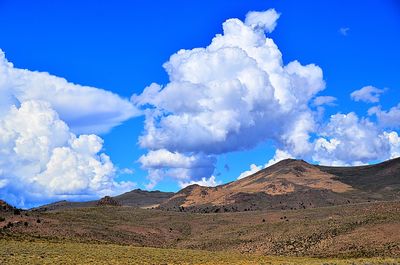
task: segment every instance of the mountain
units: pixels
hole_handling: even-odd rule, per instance
[[[175,194],[171,192],[151,191],[147,191],[136,189],[114,197],[108,197],[107,201],[108,200],[115,201],[116,204],[123,206],[128,206],[144,208],[149,208],[156,207],[162,202],[168,199]],[[94,207],[100,205],[105,205],[102,203],[103,197],[102,199],[93,201],[83,202],[79,202],[61,201],[45,205],[39,207],[34,209],[38,211],[57,210],[75,208]]]
[[[303,209],[363,202],[400,200],[400,158],[373,165],[350,167],[333,167],[313,165],[301,160],[289,159],[283,160],[248,177],[215,187],[205,187],[197,185],[192,185],[185,188],[176,193],[156,191],[146,191],[137,189],[112,198],[120,205],[144,208],[157,208],[169,211],[214,212],[230,212],[260,210],[264,209],[285,210]],[[98,205],[98,201],[80,202],[61,201],[36,208],[40,210],[50,210],[74,208],[91,207]]]
[[[172,197],[175,193],[171,192],[151,191],[146,191],[139,189],[134,190],[115,197],[113,198],[122,204],[121,205],[125,206],[129,206],[145,208],[157,207],[161,203]]]
[[[370,201],[375,200],[400,200],[400,158],[374,165],[357,167],[332,167],[312,165],[302,160],[286,159],[245,178],[226,184],[215,187],[204,187],[197,185],[193,185],[186,187],[164,202],[160,204],[160,208],[166,210],[201,212],[217,212],[244,211],[266,209],[302,209]]]

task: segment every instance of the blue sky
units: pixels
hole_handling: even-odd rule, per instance
[[[244,21],[249,11],[263,11],[273,8],[280,14],[276,28],[266,36],[273,40],[282,54],[283,66],[296,59],[303,65],[314,64],[321,68],[326,87],[318,91],[307,102],[314,113],[318,110],[311,102],[318,96],[331,96],[336,98],[334,103],[323,106],[324,114],[316,127],[328,126],[330,115],[353,112],[361,119],[368,119],[377,130],[377,136],[397,131],[399,127],[396,111],[389,113],[390,109],[400,103],[400,77],[398,63],[400,59],[400,5],[396,0],[376,1],[363,1],[362,6],[356,1],[207,1],[19,1],[0,0],[0,48],[5,54],[5,58],[17,68],[49,73],[73,83],[107,90],[127,100],[134,94],[140,95],[152,82],[164,86],[169,83],[169,77],[163,66],[177,50],[208,46],[215,35],[222,33],[222,23],[231,17]],[[133,181],[139,189],[148,187],[148,170],[160,169],[160,164],[146,169],[138,161],[141,156],[147,154],[151,148],[138,144],[139,135],[143,134],[145,117],[137,114],[126,114],[131,110],[121,111],[118,121],[119,126],[108,125],[112,130],[95,131],[104,141],[102,152],[107,153],[117,169],[115,181]],[[261,167],[273,158],[277,147],[282,149],[285,144],[266,136],[249,147],[240,147],[217,153],[208,149],[191,149],[187,146],[173,147],[161,147],[172,152],[179,152],[187,156],[211,156],[216,159],[212,173],[220,183],[234,180],[253,163]],[[378,102],[365,102],[350,97],[351,92],[370,85],[383,91]],[[361,157],[351,161],[338,154],[338,160],[347,164],[375,162],[395,156],[396,152],[387,146],[374,156]],[[176,191],[183,180],[164,175],[153,188],[168,191]],[[52,106],[73,132],[79,135],[80,131],[74,131],[74,115],[68,113],[68,107],[59,108]],[[339,138],[335,133],[321,132],[317,129],[309,132],[311,142],[323,136],[327,139]],[[311,153],[298,153],[285,148],[292,156],[301,157],[311,162],[318,162]],[[366,113],[374,106],[380,106],[381,116]],[[17,191],[9,189],[4,196],[18,196]],[[198,181],[201,177],[198,171],[196,176],[183,181]],[[125,174],[127,168],[133,170],[134,174]],[[125,114],[131,118],[120,118]],[[99,122],[105,117],[99,115]],[[152,106],[155,110],[161,106]],[[248,135],[239,135],[243,139]],[[331,127],[338,126],[331,122]],[[87,116],[93,119],[97,116]]]

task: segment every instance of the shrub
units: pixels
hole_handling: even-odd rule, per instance
[[[0,222],[6,221],[5,220],[5,218],[4,217],[0,217]]]

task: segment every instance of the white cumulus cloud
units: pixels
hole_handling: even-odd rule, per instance
[[[400,102],[399,104],[391,108],[387,111],[382,110],[381,107],[377,106],[373,107],[368,110],[368,114],[371,115],[376,115],[377,118],[380,126],[389,128],[398,129],[400,128]]]
[[[213,175],[208,178],[204,177],[197,181],[183,182],[179,182],[179,186],[182,188],[184,188],[190,185],[194,185],[195,184],[202,186],[209,187],[213,187],[217,186],[221,184],[221,182],[217,181],[215,177]]]
[[[390,147],[390,157],[388,157],[392,159],[395,158],[400,157],[400,138],[397,132],[393,131],[391,132],[385,132],[383,133],[383,137],[387,139],[389,141]]]
[[[253,11],[247,13],[245,21],[245,24],[253,28],[257,28],[261,30],[265,31],[269,33],[273,31],[277,25],[277,21],[280,16],[281,15],[275,11],[277,10],[273,9],[268,9],[270,10],[262,11],[263,12]]]
[[[41,100],[49,102],[51,106],[59,115],[62,120],[66,122],[73,132],[78,133],[102,133],[106,131],[139,113],[130,102],[109,91],[93,87],[80,85],[71,83],[64,79],[45,72],[40,72],[17,68],[5,58],[4,52],[0,49],[0,113],[7,111],[7,107],[12,103],[23,102],[29,100]]]
[[[263,166],[258,166],[254,164],[252,164],[250,165],[250,169],[245,171],[241,173],[237,179],[241,179],[251,175],[259,171],[276,163],[285,159],[293,158],[293,156],[287,152],[279,149],[276,149],[274,156]]]
[[[213,156],[199,155],[201,154],[191,155],[186,155],[176,152],[171,152],[165,149],[158,149],[160,150],[151,151],[140,157],[138,161],[142,164],[142,168],[147,169],[149,173],[147,177],[149,181],[146,188],[150,189],[154,188],[158,181],[159,181],[165,177],[170,177],[180,181],[180,183],[191,183],[190,180],[194,179],[201,180],[205,176],[209,176],[213,173],[216,160]]]
[[[103,140],[95,135],[83,135],[77,136],[70,131],[66,123],[59,119],[58,115],[47,102],[34,100],[23,101],[20,106],[9,106],[9,111],[0,115],[0,196],[7,199],[10,203],[22,207],[29,207],[46,202],[63,199],[92,199],[104,195],[116,194],[132,188],[133,184],[128,182],[118,183],[114,181],[115,169],[109,157],[101,152]]]
[[[285,159],[289,159],[294,158],[291,154],[283,150],[277,149],[275,152],[274,156],[266,163],[264,167],[268,167],[281,161]]]
[[[354,112],[346,114],[338,114],[332,115],[327,125],[320,131],[319,136],[314,143],[314,148],[313,159],[321,164],[330,165],[353,165],[366,164],[370,161],[377,160],[383,160],[394,157],[396,152],[396,134],[390,132],[386,132],[382,130],[375,124],[367,119],[358,117]]]
[[[241,173],[237,179],[239,180],[240,179],[244,178],[253,174],[257,172],[263,168],[260,166],[254,165],[256,164],[251,164],[250,167],[250,169]]]

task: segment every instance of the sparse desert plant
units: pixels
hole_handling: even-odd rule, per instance
[[[0,264],[12,264],[16,265],[23,264],[76,264],[77,259],[82,264],[131,264],[135,265],[144,264],[170,264],[215,265],[264,264],[279,265],[277,264],[298,265],[318,265],[322,264],[331,265],[348,265],[352,264],[357,265],[378,265],[391,264],[395,265],[399,264],[399,259],[387,258],[342,259],[328,259],[265,256],[259,255],[240,254],[235,252],[190,250],[165,249],[125,246],[109,244],[93,244],[66,242],[62,243],[46,242],[24,242],[14,241],[0,240]],[[25,258],[29,256],[29,261]]]

